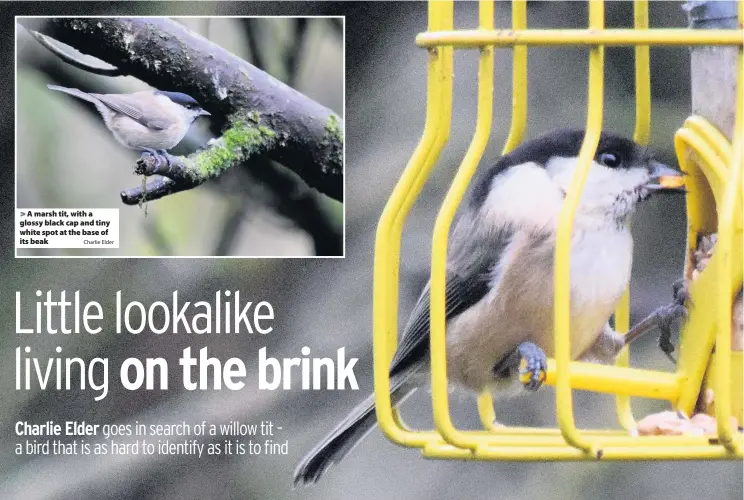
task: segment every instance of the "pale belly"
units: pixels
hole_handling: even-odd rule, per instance
[[[520,259],[510,263],[494,277],[496,285],[490,293],[470,309],[449,321],[447,329],[448,377],[456,383],[479,393],[483,388],[501,385],[501,381],[495,378],[492,368],[522,342],[529,341],[541,347],[549,358],[554,354],[553,309],[553,255],[552,246],[536,251],[519,251]],[[614,231],[607,233],[583,234],[573,242],[571,264],[571,304],[570,325],[572,358],[577,358],[593,344],[612,313],[629,280],[632,255],[632,241],[628,231]],[[514,245],[526,244],[515,239]]]
[[[176,146],[184,137],[186,130],[181,130],[184,127],[176,126],[159,131],[150,129],[126,116],[119,114],[115,114],[110,120],[110,127],[119,142],[130,148],[140,150],[145,148],[154,149],[163,149],[168,150]]]

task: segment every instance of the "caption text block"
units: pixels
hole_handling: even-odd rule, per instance
[[[16,239],[16,248],[119,248],[119,209],[17,209],[15,233]]]

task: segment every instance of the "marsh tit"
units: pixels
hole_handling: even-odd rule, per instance
[[[554,253],[558,216],[575,170],[585,132],[578,130],[558,130],[520,145],[489,168],[479,172],[460,210],[450,238],[447,259],[446,298],[446,339],[448,380],[477,394],[487,389],[498,395],[514,387],[535,391],[546,377],[546,356],[553,356],[553,281]],[[571,241],[570,278],[571,358],[610,363],[625,344],[623,336],[610,328],[608,321],[630,280],[633,240],[627,223],[637,203],[659,189],[680,189],[681,173],[653,160],[642,146],[614,134],[602,133],[575,216]],[[411,314],[390,367],[391,400],[395,407],[429,379],[429,347],[430,287],[426,285]],[[336,428],[302,459],[294,474],[295,485],[315,483],[328,467],[340,461],[377,423],[373,394],[353,410]]]
[[[87,93],[78,89],[49,85],[49,89],[63,92],[92,103],[102,116],[107,127],[122,145],[154,156],[159,166],[161,154],[170,163],[166,150],[173,148],[183,139],[192,123],[200,116],[210,116],[210,113],[204,110],[195,99],[184,93],[163,91],[145,91],[128,94],[105,94]]]

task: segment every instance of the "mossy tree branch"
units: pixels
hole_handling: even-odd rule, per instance
[[[310,186],[341,202],[343,194],[343,124],[336,114],[243,60],[167,18],[57,18],[48,20],[34,29],[115,66],[125,74],[134,76],[161,90],[177,90],[190,94],[216,117],[223,117],[224,135],[205,150],[174,161],[171,174],[145,188],[147,200],[192,188],[257,155],[266,155],[294,171]],[[125,203],[136,203],[141,200],[141,187],[121,193]],[[142,159],[138,170],[143,174],[164,173]]]
[[[135,173],[146,176],[159,175],[169,179],[170,183],[158,180],[145,186],[123,191],[121,195],[123,203],[131,205],[161,198],[170,194],[195,187],[210,179],[218,176],[227,169],[268,153],[276,146],[277,139],[274,131],[258,123],[258,119],[255,115],[253,118],[232,118],[228,120],[230,124],[221,137],[210,142],[207,148],[186,157],[170,157],[170,164],[151,156],[143,156],[138,162]]]

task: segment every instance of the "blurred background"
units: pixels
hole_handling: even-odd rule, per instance
[[[114,335],[112,323],[97,336],[14,336],[11,326],[0,340],[0,381],[2,385],[0,497],[16,499],[226,499],[249,498],[356,499],[547,498],[564,500],[613,498],[738,499],[742,497],[742,462],[512,463],[423,460],[418,451],[394,446],[376,431],[313,488],[292,490],[291,476],[297,461],[372,389],[371,354],[371,304],[373,248],[376,224],[385,202],[421,135],[425,109],[426,52],[414,46],[414,35],[426,29],[426,4],[417,2],[256,4],[147,4],[88,6],[84,13],[173,14],[346,14],[347,79],[346,258],[342,260],[132,260],[8,261],[1,269],[5,292],[4,325],[14,325],[11,291],[78,290],[103,304],[110,319],[116,290],[145,303],[166,298],[177,288],[184,300],[209,300],[217,290],[241,290],[241,295],[272,302],[276,317],[274,333],[264,336]],[[272,420],[285,429],[276,439],[289,439],[288,456],[239,456],[202,458],[147,456],[84,458],[13,457],[13,424],[20,420],[43,422],[49,419],[108,423]],[[183,348],[208,346],[212,355],[225,359],[236,356],[245,359],[249,372],[243,391],[148,391],[129,392],[113,384],[106,399],[94,403],[91,393],[14,391],[14,348],[29,344],[39,356],[54,355],[54,346],[82,357],[108,356],[113,367],[128,357],[163,356],[174,367]],[[477,51],[457,51],[455,59],[455,102],[450,142],[405,227],[401,272],[401,323],[405,319],[427,278],[430,236],[434,218],[448,184],[469,143],[475,126]],[[634,219],[635,257],[631,294],[633,323],[671,300],[671,283],[682,275],[685,240],[684,198],[664,197],[645,202]],[[535,48],[529,54],[529,138],[557,127],[582,126],[586,113],[587,50]],[[355,370],[361,391],[257,391],[257,353],[264,345],[275,358],[299,356],[302,346],[309,346],[313,356],[333,356],[339,347],[347,347],[347,355],[360,358]],[[690,112],[689,49],[651,49],[653,98],[652,143],[662,160],[674,164],[672,136]],[[607,48],[605,129],[632,135],[634,111],[632,48]],[[555,426],[553,390],[547,388],[534,395],[497,402],[496,413],[505,424]],[[498,50],[493,138],[484,159],[497,159],[510,125],[510,51]],[[530,27],[585,27],[586,5],[576,2],[529,2]],[[616,427],[613,400],[608,397],[579,392],[574,402],[580,426]],[[672,371],[674,365],[659,351],[653,334],[631,349],[632,365]],[[402,416],[413,426],[431,427],[430,395],[421,390],[405,403]],[[651,27],[686,26],[679,2],[651,2]],[[479,426],[474,397],[455,393],[451,399],[456,424],[466,429]],[[607,26],[631,26],[632,2],[607,2]],[[455,27],[477,27],[477,4],[465,1],[456,5]],[[667,405],[635,399],[632,405],[637,418]],[[497,4],[497,26],[509,25],[509,5]],[[83,13],[67,4],[55,8],[56,13]],[[47,13],[51,6],[28,7],[23,12]],[[3,227],[9,239],[13,225],[9,218]]]
[[[151,89],[147,84],[133,77],[108,77],[95,75],[68,65],[46,50],[19,24],[17,28],[18,93],[17,100],[17,203],[19,208],[120,208],[120,245],[118,249],[19,249],[19,255],[211,256],[216,255],[249,256],[341,256],[343,252],[343,204],[308,187],[295,173],[268,159],[259,159],[192,190],[149,203],[146,210],[123,205],[118,192],[140,185],[142,177],[134,176],[133,169],[139,153],[122,147],[105,127],[94,105],[47,89],[50,83],[97,93],[128,93]],[[343,116],[343,19],[338,18],[174,18],[179,22]],[[197,120],[184,140],[171,151],[174,155],[190,154],[221,132],[206,119]],[[107,64],[56,41],[56,45],[91,65],[106,68]],[[145,9],[139,14],[158,14]]]

